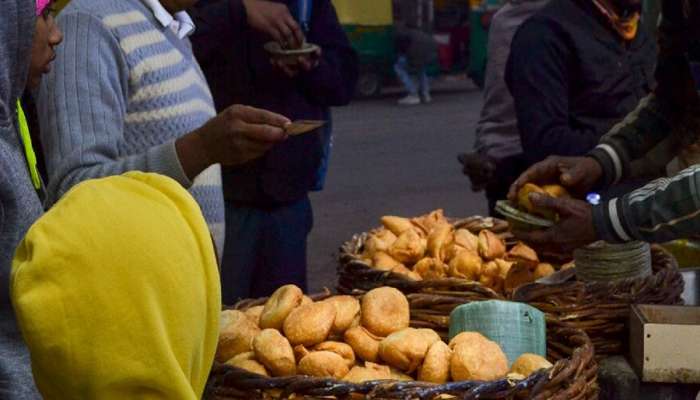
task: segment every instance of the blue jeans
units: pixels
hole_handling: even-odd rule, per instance
[[[430,95],[430,91],[429,80],[425,66],[416,72],[419,79],[419,88],[417,88],[410,71],[407,58],[406,56],[399,56],[399,57],[394,65],[394,70],[398,78],[404,86],[409,94],[417,96],[420,88],[420,94],[426,97]]]
[[[298,202],[274,208],[257,208],[226,202],[226,244],[221,268],[222,300],[224,304],[231,305],[241,299],[269,296],[279,287],[286,284],[294,284],[307,291],[306,252],[307,237],[313,225],[313,216],[309,198],[306,197]]]

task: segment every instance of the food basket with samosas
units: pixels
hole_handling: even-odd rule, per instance
[[[328,292],[311,297],[305,296],[297,286],[287,285],[278,289],[270,298],[244,301],[222,312],[216,362],[208,384],[206,398],[215,399],[335,399],[358,398],[389,399],[429,399],[470,398],[511,399],[522,398],[545,399],[597,399],[596,366],[591,342],[582,331],[574,329],[553,329],[547,335],[555,340],[548,347],[548,359],[536,354],[522,354],[514,360],[509,360],[499,344],[476,332],[461,332],[446,342],[434,330],[411,327],[409,301],[399,290],[389,287],[376,288],[361,296],[332,295]]]
[[[630,305],[635,303],[680,304],[683,281],[674,258],[660,247],[652,246],[651,254],[653,274],[647,277],[606,282],[584,282],[576,279],[575,266],[570,255],[545,253],[513,239],[507,222],[493,218],[473,217],[460,220],[446,218],[441,209],[413,219],[387,215],[381,218],[381,227],[355,236],[340,248],[338,291],[349,294],[360,294],[379,286],[392,286],[407,294],[411,307],[412,325],[433,329],[446,336],[450,314],[455,307],[468,302],[495,299],[511,299],[532,304],[544,312],[554,325],[585,330],[595,345],[597,356],[623,354],[625,338],[624,325],[628,318]],[[518,203],[512,207],[538,217],[556,219],[556,215],[545,215]],[[566,193],[550,186],[549,191],[561,197]],[[543,191],[529,186],[528,190]]]

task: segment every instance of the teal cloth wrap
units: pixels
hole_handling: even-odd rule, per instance
[[[449,335],[451,339],[459,333],[468,331],[480,333],[500,345],[511,365],[522,353],[531,353],[546,357],[546,326],[544,313],[526,304],[522,303],[493,300],[468,303],[458,307],[451,313]]]

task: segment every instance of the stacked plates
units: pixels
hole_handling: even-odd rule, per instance
[[[510,201],[504,200],[496,201],[495,210],[497,212],[504,216],[509,223],[512,229],[516,231],[529,231],[546,229],[553,226],[554,222],[550,220],[535,216],[526,212],[519,210],[511,205]]]
[[[574,251],[577,279],[584,281],[612,281],[620,279],[646,277],[652,273],[652,265],[650,247],[648,243],[638,241],[621,244],[611,244],[600,241]]]

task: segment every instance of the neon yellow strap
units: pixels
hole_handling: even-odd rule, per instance
[[[34,186],[36,190],[41,189],[41,182],[37,166],[37,159],[33,147],[28,124],[19,99],[17,101],[17,112],[19,125],[20,135],[23,145],[30,175]]]

